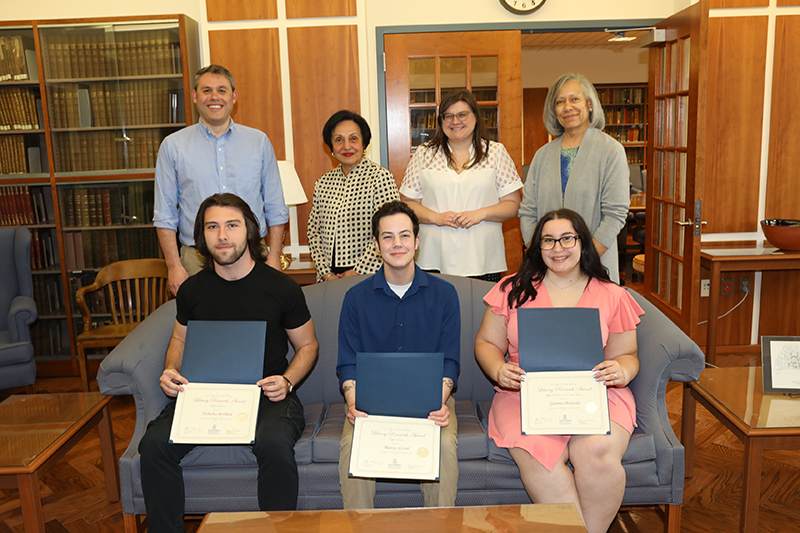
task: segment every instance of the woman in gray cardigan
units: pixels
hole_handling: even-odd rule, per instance
[[[601,131],[605,125],[604,114],[597,93],[591,83],[581,74],[568,73],[560,77],[550,88],[545,103],[543,117],[546,128],[555,139],[538,150],[532,161],[523,190],[523,198],[519,212],[524,243],[529,243],[540,215],[556,209],[566,208],[578,212],[586,221],[593,235],[594,244],[612,280],[619,283],[617,237],[625,223],[630,204],[629,170],[623,145]]]

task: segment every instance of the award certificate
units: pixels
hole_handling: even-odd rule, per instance
[[[592,371],[563,371],[559,372],[528,372],[521,386],[521,413],[522,435],[559,435],[610,434],[610,421],[606,386],[594,379]]]
[[[170,435],[170,442],[184,444],[250,444],[254,442],[259,403],[262,390],[256,385],[221,384],[192,382],[183,386],[185,390],[178,393],[175,413]]]
[[[367,417],[356,417],[355,422],[349,469],[349,475],[355,477],[430,480],[438,480],[439,476],[441,428],[432,421],[427,419],[371,415]]]

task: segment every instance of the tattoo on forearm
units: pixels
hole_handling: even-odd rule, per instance
[[[453,379],[449,378],[443,378],[443,384],[449,388],[449,389],[453,389],[454,385],[454,383]]]
[[[342,389],[345,394],[354,388],[354,384],[344,384]]]

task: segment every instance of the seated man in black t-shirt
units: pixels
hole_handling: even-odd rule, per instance
[[[303,406],[293,391],[293,384],[302,380],[312,370],[318,355],[318,346],[313,323],[301,289],[288,276],[266,265],[260,241],[258,222],[248,205],[236,195],[226,193],[210,196],[200,206],[193,234],[198,250],[205,259],[205,269],[182,283],[177,296],[177,315],[160,382],[163,392],[174,399],[188,381],[180,373],[188,320],[243,320],[268,322],[262,375],[252,377],[264,392],[260,404],[253,451],[258,461],[258,497],[260,510],[292,510],[297,507],[298,475],[293,448],[304,428]],[[171,401],[150,425],[140,443],[142,482],[150,533],[183,532],[184,494],[181,460],[195,445],[169,443],[169,435],[174,415],[175,401]],[[288,339],[297,353],[287,365]]]

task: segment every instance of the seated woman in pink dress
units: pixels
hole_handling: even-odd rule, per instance
[[[496,393],[489,416],[489,436],[498,446],[507,448],[519,468],[523,484],[533,503],[574,503],[590,533],[607,531],[621,504],[625,486],[625,473],[621,461],[636,423],[635,401],[627,385],[638,373],[636,326],[643,311],[626,291],[611,281],[592,243],[592,235],[583,219],[574,211],[561,209],[548,213],[540,219],[534,232],[532,243],[517,274],[504,278],[485,297],[488,306],[475,342],[476,358],[483,370],[496,384]],[[594,367],[595,378],[607,386],[611,423],[611,435],[555,436],[520,435],[520,384],[526,374],[519,366],[517,308],[574,307],[595,308],[599,309],[605,358]]]

